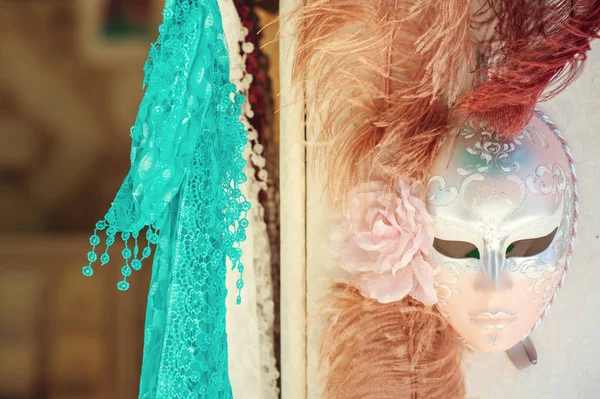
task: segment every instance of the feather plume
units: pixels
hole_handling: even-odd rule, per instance
[[[321,350],[322,367],[325,371],[325,399],[457,399],[465,397],[465,387],[461,364],[463,349],[456,334],[437,311],[410,299],[388,304],[382,304],[362,296],[356,288],[344,283],[338,283],[332,287],[324,314],[326,327],[323,332]]]
[[[449,107],[463,91],[474,68],[474,43],[470,34],[471,9],[469,0],[310,0],[292,15],[297,25],[296,37],[298,41],[293,74],[297,83],[306,83],[309,121],[320,133],[317,138],[316,159],[325,161],[327,187],[338,200],[346,190],[375,175],[379,178],[395,178],[424,179],[441,143],[446,139],[451,125]]]
[[[600,27],[600,0],[487,0],[476,16],[482,27],[492,28],[490,35],[485,35],[481,45],[485,65],[481,72],[485,77],[479,86],[461,99],[458,111],[465,118],[472,118],[474,123],[481,124],[499,133],[510,136],[517,134],[531,119],[536,103],[554,97],[576,79],[582,70],[591,39],[597,38]]]

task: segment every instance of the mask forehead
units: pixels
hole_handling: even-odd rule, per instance
[[[434,165],[428,187],[428,209],[436,221],[436,231],[442,239],[472,242],[480,246],[485,239],[507,239],[514,235],[527,235],[518,239],[531,238],[546,235],[559,226],[564,206],[564,192],[568,185],[569,164],[561,142],[541,119],[535,118],[516,138],[504,138],[485,131],[481,132],[468,125],[461,130],[455,142],[444,147]]]

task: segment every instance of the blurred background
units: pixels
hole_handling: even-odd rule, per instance
[[[129,167],[129,127],[133,124],[142,94],[143,65],[151,42],[156,40],[164,0],[0,0],[0,399],[105,399],[137,397],[142,350],[146,297],[150,275],[150,262],[132,279],[130,291],[119,292],[115,285],[120,279],[120,265],[109,264],[89,279],[81,275],[94,222],[102,218]],[[261,95],[262,106],[254,109],[261,121],[253,121],[264,143],[271,184],[264,200],[272,244],[274,297],[278,299],[278,217],[275,205],[278,198],[278,123],[276,113],[278,87],[278,47],[275,43],[258,50],[254,58],[255,96]],[[277,1],[236,1],[237,7],[255,41],[265,44],[275,40],[278,27],[273,23],[259,34],[258,30],[276,19]],[[275,342],[277,347],[279,328],[275,321]]]

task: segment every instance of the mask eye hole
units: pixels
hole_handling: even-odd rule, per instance
[[[517,241],[511,244],[507,249],[507,258],[512,257],[529,257],[537,255],[545,251],[550,245],[554,239],[557,229],[547,235],[542,237]]]
[[[433,247],[440,253],[451,258],[460,259],[469,258],[480,259],[480,255],[478,250],[476,246],[470,242],[458,241],[449,241],[436,238],[435,237]]]

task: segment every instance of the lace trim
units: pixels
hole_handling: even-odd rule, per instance
[[[244,158],[249,160],[246,168],[250,187],[249,199],[253,205],[250,215],[253,233],[253,255],[256,284],[256,295],[258,328],[260,347],[260,363],[262,394],[262,399],[275,399],[279,397],[279,390],[277,386],[279,375],[276,365],[274,346],[274,307],[271,268],[270,243],[264,216],[264,209],[259,200],[259,194],[267,190],[269,174],[265,168],[266,160],[263,155],[264,147],[259,141],[259,134],[249,121],[254,115],[248,96],[253,77],[246,69],[247,55],[255,51],[254,44],[245,40],[249,33],[237,15],[239,27],[239,51],[236,57],[231,56],[231,79],[238,89],[238,93],[243,94],[246,100],[242,107],[243,111],[241,120],[248,132],[248,143]],[[232,0],[220,0],[229,2],[233,4]]]

